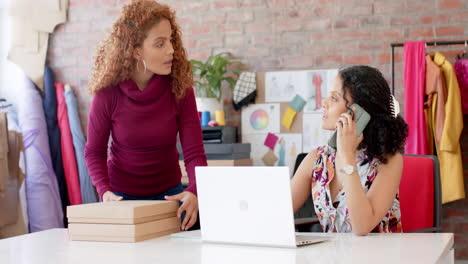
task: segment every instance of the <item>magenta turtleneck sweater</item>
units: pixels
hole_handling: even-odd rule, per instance
[[[171,90],[171,76],[154,75],[144,90],[140,91],[134,81],[130,80],[124,81],[117,85],[105,88],[96,93],[92,103],[89,116],[87,140],[85,151],[85,158],[91,178],[101,198],[104,192],[109,190],[132,196],[145,197],[157,195],[180,183],[181,179],[181,173],[179,165],[179,156],[176,146],[178,132],[182,146],[186,168],[189,179],[189,185],[186,190],[196,194],[195,166],[207,166],[206,156],[204,152],[201,129],[193,89],[187,89],[185,97],[177,101]],[[108,154],[109,135],[112,139]]]

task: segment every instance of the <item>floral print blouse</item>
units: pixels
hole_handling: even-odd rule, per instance
[[[317,147],[316,161],[312,173],[312,196],[314,204],[314,208],[324,232],[352,232],[352,228],[345,196],[345,192],[342,186],[334,198],[331,197],[329,184],[335,175],[335,159],[336,151],[327,145]],[[363,189],[367,193],[377,175],[377,169],[381,162],[376,157],[370,162],[365,150],[361,151],[356,159],[356,164]],[[400,216],[400,205],[399,198],[397,193],[392,206],[384,217],[372,232],[402,232]]]

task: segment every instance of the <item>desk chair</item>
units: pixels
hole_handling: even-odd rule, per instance
[[[301,208],[294,214],[295,222],[295,227],[297,232],[323,232],[321,227],[318,219],[316,216],[313,203],[312,196],[309,197]],[[295,173],[301,163],[308,153],[301,153],[297,156],[293,172]]]
[[[400,184],[400,203],[402,227],[404,232],[441,232],[442,218],[441,185],[439,163],[437,157],[429,155],[403,155],[404,162],[403,167],[403,172]]]

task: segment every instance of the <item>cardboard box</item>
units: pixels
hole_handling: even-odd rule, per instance
[[[138,224],[102,224],[80,223],[70,223],[68,228],[70,240],[87,241],[121,242],[135,242],[150,239],[175,233],[180,231],[180,220],[176,217],[169,218]]]
[[[253,160],[249,158],[249,159],[226,160],[207,160],[208,166],[253,166]],[[180,160],[179,163],[181,169],[182,177],[181,182],[184,184],[188,184],[188,178],[187,173],[185,169],[185,166],[184,161]]]
[[[96,203],[77,205],[67,207],[67,215],[69,223],[117,224],[135,224],[144,223],[167,218],[175,217],[179,206],[178,201],[142,201],[144,200],[132,201],[127,200],[125,201],[120,201]]]

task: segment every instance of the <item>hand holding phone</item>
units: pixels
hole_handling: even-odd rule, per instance
[[[347,113],[353,116],[356,121],[357,137],[360,137],[363,131],[370,120],[371,118],[369,114],[361,107],[357,104],[351,104],[351,109],[347,111]],[[337,131],[335,130],[330,138],[328,142],[328,145],[336,149],[337,148],[336,143]],[[354,108],[356,109],[354,115],[352,109]]]

